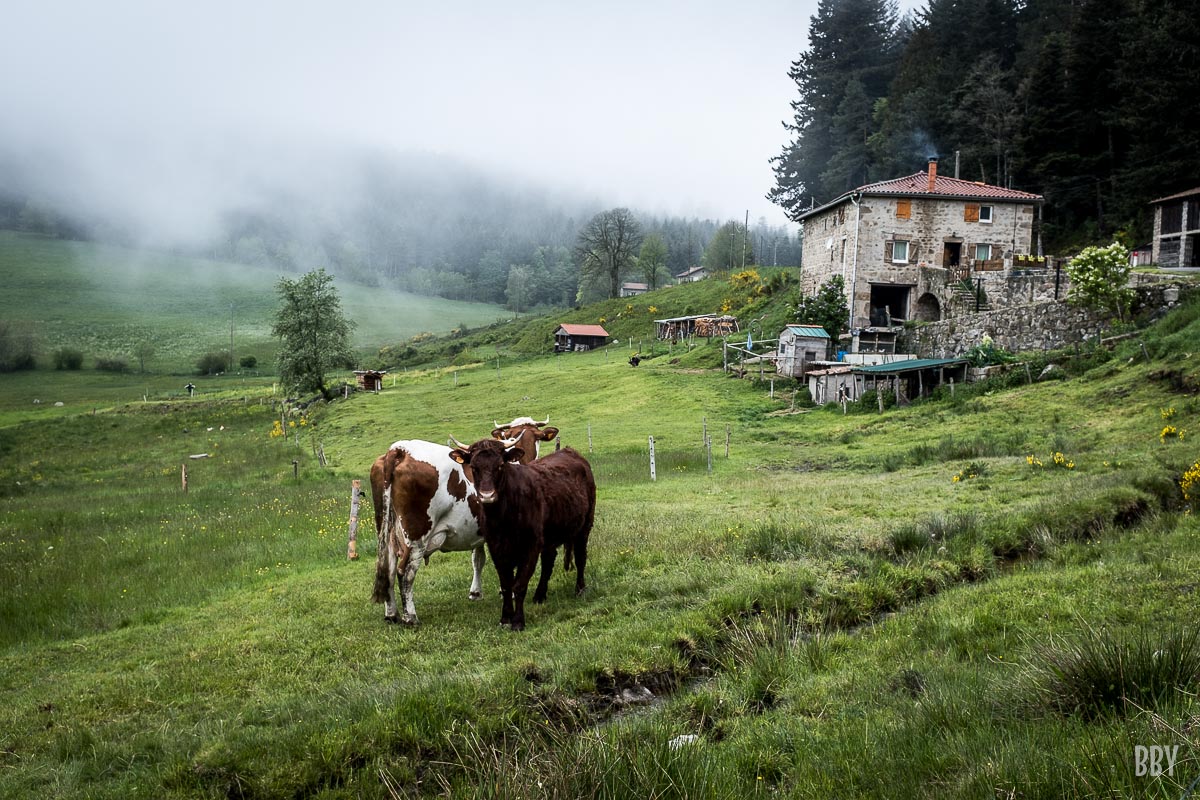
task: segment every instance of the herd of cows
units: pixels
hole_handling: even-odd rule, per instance
[[[584,592],[588,540],[594,520],[597,488],[588,461],[569,447],[538,458],[539,444],[553,440],[559,430],[524,416],[505,425],[496,424],[491,437],[468,446],[454,440],[454,448],[420,440],[398,440],[372,464],[370,474],[378,542],[374,601],[385,603],[385,622],[419,625],[412,590],[420,563],[436,551],[472,550],[473,577],[468,596],[473,600],[482,597],[482,572],[488,550],[498,573],[502,598],[501,625],[516,631],[525,629],[524,602],[530,578],[540,559],[542,571],[532,601],[543,603],[559,547],[563,548],[565,569],[576,568],[576,594]]]

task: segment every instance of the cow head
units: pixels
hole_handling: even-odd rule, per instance
[[[496,440],[516,440],[525,454],[521,463],[528,463],[537,457],[539,443],[552,441],[557,435],[560,429],[548,425],[548,417],[540,423],[529,417],[519,417],[507,424],[502,425],[496,421],[491,435]]]
[[[524,455],[522,448],[518,445],[491,439],[484,439],[466,448],[456,448],[450,451],[450,458],[460,464],[471,468],[478,498],[481,503],[488,504],[495,502],[498,488],[503,482],[504,470],[508,464],[521,461]]]

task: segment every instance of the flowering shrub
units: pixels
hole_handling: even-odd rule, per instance
[[[1160,412],[1161,416],[1164,421],[1168,421],[1172,419],[1175,415],[1176,411],[1174,407],[1170,407],[1165,409],[1161,409]]]
[[[957,483],[965,481],[974,478],[980,477],[986,473],[987,469],[987,465],[983,462],[973,461],[962,469],[952,477],[952,482]]]
[[[285,435],[281,422],[275,419],[272,429],[269,434],[271,438],[277,438]]]
[[[1066,469],[1074,469],[1076,465],[1074,461],[1061,452],[1056,451],[1051,456],[1051,465]],[[1030,455],[1025,458],[1027,462],[1031,467],[1038,468],[1043,468],[1045,465],[1041,459],[1034,455]]]
[[[1186,429],[1179,429],[1172,425],[1165,425],[1159,433],[1160,442],[1164,443],[1170,438],[1177,438],[1180,442],[1185,439]]]
[[[1191,504],[1196,495],[1197,487],[1200,486],[1200,461],[1197,461],[1185,472],[1180,480],[1180,486],[1185,502]]]

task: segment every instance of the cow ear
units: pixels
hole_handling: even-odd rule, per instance
[[[504,438],[504,428],[494,428],[491,433],[492,438],[495,439],[500,440]]]
[[[451,450],[449,454],[450,458],[461,465],[469,463],[469,455],[468,451],[456,448]]]
[[[514,446],[505,450],[505,459],[509,462],[517,462],[524,457],[524,450],[518,446]]]
[[[543,428],[539,431],[540,437],[543,441],[551,441],[556,437],[559,431],[556,427],[551,426]]]

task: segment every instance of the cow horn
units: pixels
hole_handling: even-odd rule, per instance
[[[458,441],[454,436],[450,436],[449,440],[451,447],[455,447],[461,449],[466,450],[470,449],[470,445],[468,445]]]
[[[507,450],[512,448],[520,443],[520,438],[512,438],[510,439],[504,439],[500,440],[501,445]]]
[[[494,420],[494,428],[499,429],[505,429],[509,427],[508,425],[502,425],[497,421]]]
[[[547,416],[547,417],[544,421],[536,423],[539,428],[544,426],[548,424],[549,420],[549,416]]]

